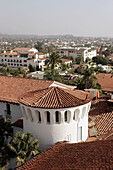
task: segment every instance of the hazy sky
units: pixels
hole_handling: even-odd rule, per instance
[[[113,0],[0,0],[0,33],[19,34],[32,34],[45,35],[72,34],[76,36],[112,36],[113,38]]]

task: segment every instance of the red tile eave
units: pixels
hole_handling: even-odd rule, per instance
[[[10,103],[19,104],[19,101],[17,100],[5,98],[0,98],[1,103],[2,102],[6,102]]]
[[[74,107],[85,104],[91,101],[91,98],[89,97],[88,96],[87,100],[85,96],[88,94],[85,94],[84,99],[83,101],[80,97],[80,92],[74,92],[76,91],[70,92],[72,91],[64,89],[57,87],[50,87],[52,88],[47,88],[42,90],[34,91],[35,92],[26,93],[23,95],[19,97],[19,102],[23,104],[30,107],[42,108],[53,109],[65,108]]]
[[[29,104],[28,104],[24,102],[23,103],[21,102],[23,101],[19,102],[20,103],[29,107],[43,109],[41,108],[50,109],[56,109],[67,108],[80,106],[89,102],[91,101],[89,100],[90,101],[86,100],[88,101],[83,101],[83,102],[78,104],[66,106],[64,105],[57,107],[48,107],[44,106],[40,107]]]

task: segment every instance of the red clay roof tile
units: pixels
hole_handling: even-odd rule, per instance
[[[4,76],[0,76],[0,101],[4,101],[16,103],[20,103],[18,101],[18,97],[23,94],[27,92],[37,90],[46,88],[50,86],[53,82],[53,81],[42,80],[34,79],[21,78],[13,77]]]
[[[88,96],[88,93],[82,94],[82,96],[81,97],[81,92],[70,90],[64,89],[57,87],[49,87],[51,88],[42,89],[44,90],[39,90],[27,93],[23,95],[19,98],[20,103],[22,103],[28,106],[36,107],[41,108],[60,108],[73,107],[81,105],[87,103],[91,100],[90,96]]]
[[[22,48],[16,47],[18,48],[13,49],[13,51],[28,51],[32,48]]]
[[[110,130],[113,128],[113,106],[109,106],[108,102],[104,99],[99,99],[94,102],[96,103],[92,103],[92,106],[89,113],[89,118],[93,119],[91,120],[95,122],[95,126],[97,130],[97,135],[99,136],[103,134],[105,134]]]
[[[103,140],[99,141],[92,142],[73,144],[69,144],[61,142],[60,144],[60,142],[52,146],[51,148],[44,152],[38,155],[31,160],[26,163],[22,166],[16,169],[21,170],[27,169],[27,170],[46,169],[76,169],[76,170],[80,169],[81,170],[86,169],[90,170],[88,169],[113,169],[113,140],[106,140],[102,141]]]
[[[100,73],[96,75],[96,77],[98,82],[101,86],[102,90],[106,91],[110,91],[113,92],[113,78],[112,74]]]

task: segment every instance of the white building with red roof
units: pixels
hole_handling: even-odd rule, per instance
[[[57,87],[50,87],[48,88],[31,92],[25,94],[20,97],[19,100],[21,108],[23,115],[23,120],[24,132],[30,132],[40,141],[40,145],[39,147],[40,151],[43,151],[55,143],[59,141],[66,141],[70,143],[77,143],[81,141],[86,141],[86,140],[88,136],[88,113],[90,109],[92,96],[88,93],[82,91],[76,90],[76,91],[64,89]]]
[[[76,143],[82,141],[86,141],[88,134],[88,113],[90,109],[92,97],[90,93],[78,90],[75,90],[73,86],[68,86],[61,83],[58,83],[54,81],[40,80],[34,79],[18,78],[14,77],[0,76],[0,114],[6,118],[10,117],[12,122],[17,122],[17,120],[23,117],[23,132],[31,132],[34,136],[36,138],[40,141],[40,145],[39,149],[42,151],[46,149],[53,144],[59,141],[66,141],[70,143]]]
[[[17,69],[20,65],[21,66],[25,68],[28,68],[29,67],[29,63],[30,64],[35,67],[38,65],[40,70],[41,69],[42,69],[45,64],[46,56],[45,54],[38,52],[38,50],[34,48],[17,48],[13,49],[13,50],[9,52],[5,52],[0,54],[0,64],[2,67],[5,63],[6,64],[13,69]]]

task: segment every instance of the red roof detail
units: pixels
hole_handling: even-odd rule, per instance
[[[76,91],[78,92],[75,91],[64,89],[57,87],[49,87],[51,88],[42,89],[44,90],[39,90],[27,93],[23,95],[19,98],[20,103],[22,103],[28,106],[36,107],[41,108],[62,108],[78,106],[89,102],[91,99],[91,97],[89,93],[82,93],[82,97],[80,93],[80,92]]]
[[[89,118],[91,118],[94,123],[95,121],[95,126],[97,130],[97,135],[99,136],[103,134],[105,134],[110,130],[113,128],[113,106],[109,106],[108,102],[104,99],[98,99],[93,103],[92,101],[92,105],[89,113]]]
[[[21,118],[17,120],[17,121],[12,124],[12,126],[19,127],[19,128],[23,128],[23,117],[21,117]]]
[[[106,91],[110,91],[113,92],[113,79],[112,74],[100,73],[96,75],[97,80],[100,85],[101,85],[102,89],[102,90]]]
[[[73,169],[77,170],[90,169],[113,169],[113,140],[103,140],[105,141],[100,140],[102,141],[98,141],[83,143],[73,144],[69,144],[61,142],[62,143],[59,142],[48,149],[47,151],[43,152],[32,159],[26,163],[22,166],[16,169],[21,170],[25,170],[23,169],[30,170],[34,170],[41,169],[39,170],[52,169]]]
[[[63,63],[64,62],[72,61],[73,60],[67,59],[62,59],[64,58],[61,59]]]
[[[43,55],[45,54],[38,52],[37,52],[34,54]]]
[[[15,52],[7,52],[5,53],[1,53],[0,55],[21,55],[19,53]]]
[[[13,51],[26,51],[26,52],[30,50],[31,49],[33,48],[20,48],[16,47],[18,48],[13,49]]]
[[[30,91],[42,89],[49,87],[53,82],[53,81],[42,80],[34,79],[21,78],[13,77],[4,76],[0,76],[0,101],[6,101],[15,103],[19,103],[18,101],[18,97],[23,94]]]
[[[48,58],[37,58],[40,60],[46,60]]]

